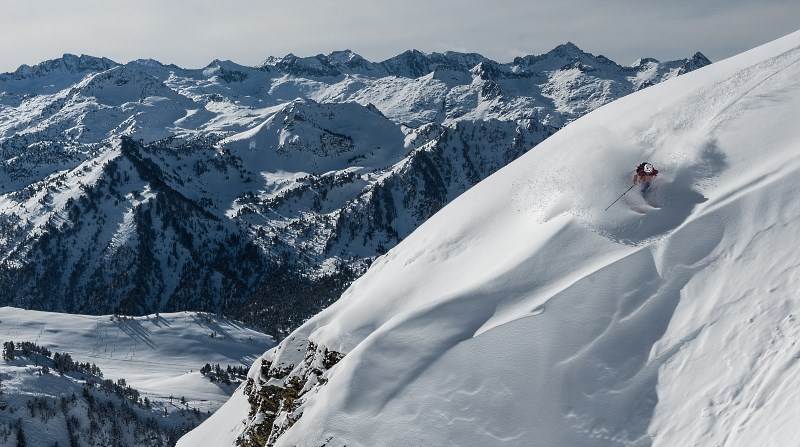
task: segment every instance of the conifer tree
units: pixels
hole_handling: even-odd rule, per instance
[[[13,360],[14,360],[15,356],[15,351],[14,342],[12,341],[7,341],[9,342],[4,342],[3,347],[3,359],[8,361]]]
[[[17,430],[17,447],[26,447],[27,445],[24,432],[22,423],[22,419],[20,418],[17,422],[16,426]]]

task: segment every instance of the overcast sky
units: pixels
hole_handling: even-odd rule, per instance
[[[643,56],[666,60],[688,57],[700,50],[715,62],[800,29],[800,0],[554,0],[550,1],[530,0],[240,0],[33,0],[5,2],[0,7],[0,72],[12,71],[22,64],[30,65],[68,53],[104,56],[122,63],[135,59],[150,58],[188,68],[203,67],[214,59],[229,59],[244,65],[259,65],[268,55],[281,56],[290,52],[303,57],[348,48],[372,61],[382,61],[410,48],[428,52],[453,50],[480,53],[500,62],[509,62],[516,56],[543,53],[561,43],[571,41],[586,51],[607,56],[624,66]]]

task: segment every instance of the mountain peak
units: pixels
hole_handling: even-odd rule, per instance
[[[602,55],[595,55],[585,52],[569,40],[567,43],[561,44],[544,54],[540,55],[531,55],[515,58],[512,64],[519,68],[531,71],[545,71],[556,70],[567,67],[590,67],[607,66],[618,69],[619,65]]]
[[[567,41],[566,43],[558,45],[553,49],[558,49],[568,51],[575,51],[584,52],[577,45],[570,41]]]
[[[137,59],[130,62],[131,64],[146,67],[156,67],[161,68],[165,66],[164,64],[157,60],[150,58],[146,58],[144,59]]]
[[[356,59],[364,59],[361,56],[349,49],[341,50],[334,51],[327,55],[327,58],[332,61],[341,61],[345,62],[350,61]]]
[[[690,59],[687,59],[685,63],[681,67],[679,71],[680,74],[686,73],[703,67],[711,64],[712,62],[704,55],[700,52],[696,52]]]
[[[577,57],[586,55],[590,55],[569,40],[567,43],[561,44],[551,50],[546,54],[564,57]]]
[[[346,72],[372,72],[377,69],[377,65],[367,60],[360,55],[348,49],[346,50],[335,51],[326,56],[326,57],[332,67],[336,67],[339,71]]]
[[[327,56],[320,54],[310,57],[299,57],[291,53],[281,58],[269,57],[261,66],[261,68],[269,67],[273,67],[285,73],[297,76],[324,77],[333,77],[341,75],[341,72],[331,65],[331,61]]]
[[[648,57],[638,58],[633,64],[630,65],[631,68],[639,68],[654,64],[658,64],[661,62],[660,61],[654,58]]]
[[[43,76],[56,71],[61,71],[71,73],[78,73],[90,71],[104,71],[108,69],[119,65],[119,64],[105,57],[98,57],[83,55],[78,56],[70,53],[66,53],[60,58],[44,61],[34,66],[22,65],[14,72],[15,75],[24,77],[39,76]]]
[[[431,72],[431,62],[427,55],[416,49],[412,49],[404,52],[392,58],[385,60],[380,64],[391,74],[397,76],[404,77],[417,78],[425,75]]]
[[[690,58],[689,62],[691,62],[695,64],[702,64],[702,66],[708,65],[711,64],[711,60],[709,59],[704,55],[700,52],[698,51]]]

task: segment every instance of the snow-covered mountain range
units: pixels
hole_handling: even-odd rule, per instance
[[[2,304],[60,312],[141,314],[172,310],[204,310],[224,313],[258,325],[271,333],[287,333],[330,302],[379,255],[387,251],[448,202],[580,116],[622,96],[710,63],[699,53],[689,59],[664,63],[645,58],[628,67],[584,52],[569,42],[543,55],[522,57],[500,64],[476,54],[407,52],[376,64],[348,51],[303,58],[291,55],[267,59],[261,67],[248,67],[218,60],[201,69],[188,69],[144,59],[122,65],[107,59],[72,55],[0,75],[0,283]]]
[[[155,314],[142,317],[70,315],[2,307],[0,311],[0,341],[3,345],[3,357],[0,361],[0,446],[106,446],[115,445],[172,446],[181,435],[204,420],[228,399],[245,371],[265,348],[275,344],[272,338],[236,322],[208,314],[193,312]]]
[[[795,242],[800,231],[800,132],[800,36],[798,32],[771,43],[621,99],[583,117],[451,202],[371,266],[336,302],[297,329],[252,366],[248,381],[216,415],[181,440],[178,445],[299,446],[457,445],[630,446],[794,446],[800,438],[797,419],[800,402],[800,322],[800,259]],[[660,170],[653,195],[662,208],[645,207],[637,188],[606,210],[629,186],[635,166],[646,159]]]

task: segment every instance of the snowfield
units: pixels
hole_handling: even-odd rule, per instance
[[[171,395],[178,399],[183,396],[192,406],[204,411],[215,411],[231,394],[232,388],[212,383],[198,371],[207,363],[233,366],[250,365],[265,348],[275,345],[272,338],[233,321],[202,313],[188,312],[132,317],[74,315],[32,311],[0,306],[0,342],[31,342],[47,348],[53,352],[68,353],[77,362],[95,363],[107,379],[117,380],[121,378],[155,403],[168,400]],[[6,394],[59,396],[73,390],[41,389],[40,381],[34,380],[33,373],[0,360],[0,376]]]
[[[256,427],[275,435],[269,440],[280,446],[485,446],[489,445],[596,446],[784,446],[797,444],[800,401],[800,323],[800,261],[796,240],[800,228],[800,31],[774,42],[615,101],[570,124],[530,152],[459,197],[375,263],[341,298],[261,357],[269,369],[251,368],[254,392],[268,385],[286,386],[295,377],[308,379],[295,404],[270,420],[263,409],[251,415],[244,387],[215,415],[180,441],[180,446],[233,446],[238,435],[252,442]],[[607,211],[603,210],[629,186],[635,165],[647,159],[660,170],[654,192],[663,209],[650,209],[643,215],[631,210],[640,200],[636,188]],[[304,357],[315,346],[346,355],[320,376],[311,373]]]

